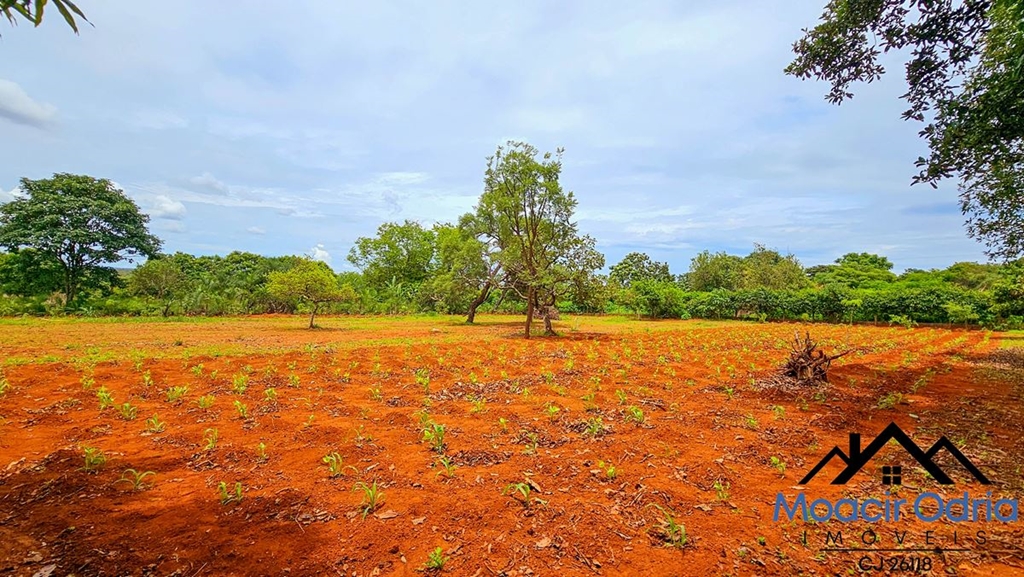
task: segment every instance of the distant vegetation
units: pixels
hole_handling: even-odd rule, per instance
[[[852,252],[829,264],[805,267],[794,257],[760,245],[744,256],[704,251],[693,258],[688,271],[675,275],[667,265],[639,252],[630,253],[603,275],[604,257],[596,251],[594,238],[579,234],[572,218],[577,201],[558,184],[561,166],[560,153],[542,155],[525,143],[509,143],[488,160],[484,192],[476,209],[453,223],[426,228],[413,221],[383,223],[373,237],[358,239],[347,258],[360,271],[335,274],[327,265],[299,256],[267,257],[238,251],[222,257],[159,253],[160,241],[147,232],[148,217],[108,181],[62,174],[40,181],[23,180],[19,198],[0,207],[0,267],[0,315],[236,315],[270,313],[306,313],[312,328],[317,313],[368,314],[442,313],[466,315],[470,323],[476,311],[539,314],[548,332],[557,312],[629,314],[646,318],[695,318],[845,322],[938,323],[1019,329],[1024,318],[1024,259],[1005,264],[957,263],[943,270],[909,270],[898,276],[886,256]],[[134,271],[116,271],[110,265],[135,256],[150,257]]]

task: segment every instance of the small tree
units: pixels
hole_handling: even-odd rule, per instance
[[[162,316],[169,316],[172,305],[190,289],[191,284],[188,277],[182,268],[179,262],[171,258],[151,259],[133,271],[129,280],[129,290],[134,294],[152,296],[162,303]]]
[[[337,277],[325,263],[309,260],[303,260],[290,270],[270,273],[267,287],[268,293],[275,298],[286,300],[291,299],[311,305],[309,329],[315,328],[315,316],[321,306],[328,303],[352,300],[356,298],[355,292],[349,284],[339,288]]]
[[[160,248],[160,240],[147,231],[149,219],[127,195],[108,180],[73,174],[55,174],[52,178],[40,180],[21,179],[21,197],[0,206],[0,245],[11,250],[30,248],[58,262],[62,273],[65,302],[69,305],[74,301],[82,284],[88,277],[96,275],[104,265],[143,256],[154,256]]]

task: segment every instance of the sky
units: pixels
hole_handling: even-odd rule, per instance
[[[887,58],[889,73],[882,81],[856,87],[856,97],[837,107],[823,100],[829,86],[784,75],[801,29],[816,24],[825,0],[718,1],[713,3],[568,1],[564,2],[211,2],[200,0],[117,2],[77,1],[90,20],[77,37],[54,13],[38,28],[0,23],[0,202],[12,199],[20,179],[70,172],[112,179],[147,212],[166,252],[222,255],[237,249],[269,255],[305,254],[327,262],[337,271],[354,269],[345,259],[353,242],[388,221],[453,222],[473,208],[482,190],[486,158],[508,139],[525,140],[544,151],[565,147],[562,186],[576,194],[579,230],[595,237],[610,266],[632,251],[643,251],[682,274],[701,249],[747,255],[757,242],[798,257],[805,266],[826,263],[849,251],[888,255],[897,268],[944,268],[955,261],[985,260],[981,245],[966,237],[954,181],[937,188],[911,184],[915,159],[926,153],[917,124],[901,120],[905,83],[899,54]]]

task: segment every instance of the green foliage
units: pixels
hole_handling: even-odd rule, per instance
[[[343,458],[338,452],[333,452],[324,456],[322,460],[328,467],[331,478],[343,476],[346,470],[350,469],[356,472],[356,468],[350,465],[344,465]]]
[[[328,303],[354,300],[356,296],[351,286],[347,285],[339,287],[337,277],[325,263],[309,260],[303,260],[287,271],[270,273],[267,285],[268,294],[281,300],[296,300],[310,306],[311,310],[310,314],[309,329],[315,328],[315,316],[321,306]]]
[[[444,556],[443,551],[441,547],[437,547],[428,554],[428,560],[424,565],[424,569],[430,571],[438,571],[442,570],[449,558]]]
[[[62,273],[62,287],[65,305],[72,305],[84,283],[106,265],[141,256],[154,256],[160,248],[160,240],[147,231],[148,218],[127,195],[108,180],[76,175],[58,173],[49,179],[37,180],[21,179],[20,188],[22,195],[0,206],[0,246],[13,250],[30,248],[57,262]]]
[[[243,488],[241,482],[235,482],[233,489],[230,491],[226,482],[221,481],[218,486],[218,492],[221,504],[226,505],[232,503],[241,502],[243,499]]]
[[[219,439],[219,431],[215,428],[209,428],[204,431],[203,437],[204,445],[204,450],[211,451],[215,448]]]
[[[166,423],[162,422],[156,413],[153,416],[146,420],[146,430],[152,433],[162,433],[165,429]]]
[[[164,258],[151,258],[133,271],[129,279],[128,286],[130,292],[135,295],[142,295],[154,298],[162,303],[162,315],[166,317],[171,313],[173,306],[184,298],[190,291],[192,287],[192,282],[182,267],[180,259]]]
[[[424,426],[423,433],[423,440],[428,442],[433,450],[439,453],[443,453],[445,448],[445,426],[431,421]]]
[[[659,283],[669,283],[674,280],[673,276],[669,271],[668,263],[653,261],[647,254],[638,252],[630,252],[621,261],[610,268],[609,279],[624,287],[630,287],[634,282],[641,281]]]
[[[140,472],[134,469],[126,469],[116,483],[125,482],[131,485],[132,489],[135,491],[140,491],[145,488],[144,481],[147,477],[155,476],[155,472],[151,471]]]
[[[98,449],[94,447],[83,447],[84,457],[84,470],[88,472],[94,472],[104,465],[107,460],[105,455]]]
[[[676,520],[674,512],[669,509],[653,503],[652,506],[656,508],[662,513],[662,517],[659,528],[662,538],[668,546],[679,548],[683,548],[688,542],[685,526],[681,524]]]
[[[360,507],[363,520],[369,514],[376,510],[384,501],[385,497],[383,493],[375,481],[369,485],[364,482],[356,482],[354,489],[356,491],[362,491],[363,497]]]
[[[76,17],[86,22],[90,22],[83,13],[72,0],[0,0],[0,14],[7,18],[11,25],[15,25],[19,16],[36,27],[42,23],[45,7],[48,2],[55,6],[68,26],[77,34],[78,30],[78,23]]]

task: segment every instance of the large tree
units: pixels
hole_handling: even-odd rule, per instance
[[[159,250],[161,241],[147,230],[149,219],[127,195],[106,179],[97,179],[89,176],[58,173],[51,178],[39,180],[21,179],[20,194],[14,200],[0,206],[0,246],[13,250],[30,248],[58,263],[62,273],[62,287],[66,304],[72,304],[84,279],[99,272],[105,265],[127,260],[131,262],[138,256],[154,256]]]
[[[579,234],[576,223],[572,219],[577,203],[574,194],[563,190],[560,183],[562,149],[541,155],[535,147],[523,142],[510,141],[488,158],[483,193],[475,209],[475,219],[486,224],[479,229],[500,262],[506,278],[506,286],[520,295],[526,303],[527,313],[524,335],[529,339],[535,310],[543,311],[546,333],[553,333],[551,322],[552,311],[559,295],[564,294],[581,275],[587,275],[604,266],[603,256],[597,252],[592,238]]]
[[[826,99],[837,104],[852,97],[851,84],[876,80],[886,71],[877,60],[884,51],[909,49],[910,58],[906,64],[907,92],[902,96],[909,104],[903,118],[926,123],[920,134],[929,144],[930,154],[917,160],[920,171],[913,181],[936,185],[942,178],[959,178],[961,209],[966,216],[968,233],[988,246],[989,256],[1010,259],[1024,255],[1024,2],[1012,0],[830,0],[818,26],[804,31],[805,36],[794,44],[796,58],[785,71],[801,78],[816,78],[832,83]]]
[[[416,287],[430,276],[432,260],[434,256],[434,232],[413,221],[407,220],[401,224],[389,222],[379,225],[376,237],[362,237],[357,239],[348,256],[348,261],[361,270],[367,282],[372,286],[379,289],[386,287],[390,283],[402,283],[409,286]]]
[[[150,259],[133,271],[128,282],[129,289],[133,294],[151,296],[162,303],[162,316],[169,316],[172,306],[187,293],[191,286],[190,279],[182,267],[179,259],[167,257]]]
[[[318,261],[302,260],[288,271],[278,271],[270,273],[267,287],[268,293],[277,299],[294,300],[310,305],[309,329],[315,328],[315,316],[321,306],[333,302],[350,301],[356,298],[355,292],[350,285],[339,286],[338,278],[326,264]]]
[[[620,262],[612,266],[610,270],[609,278],[624,287],[628,287],[635,281],[671,282],[674,280],[667,263],[652,260],[646,253],[636,252],[626,254]]]

